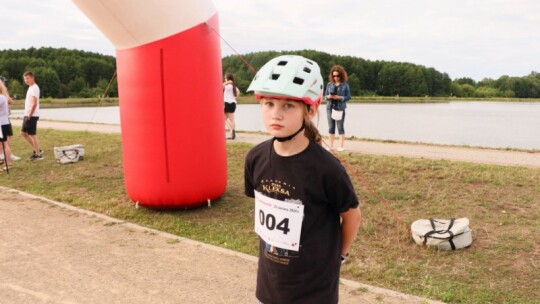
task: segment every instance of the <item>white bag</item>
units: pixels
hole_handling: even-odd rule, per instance
[[[421,219],[412,223],[411,227],[411,231],[413,238],[417,244],[435,247],[440,250],[455,250],[469,246],[472,242],[472,235],[468,218],[458,218],[449,220],[437,219]]]
[[[73,145],[60,147],[54,147],[54,156],[57,162],[61,164],[73,163],[77,162],[83,158],[85,154],[85,147],[81,144],[77,144]]]
[[[338,110],[332,109],[331,114],[331,118],[334,120],[340,120],[344,117],[343,116],[344,111],[340,111]]]

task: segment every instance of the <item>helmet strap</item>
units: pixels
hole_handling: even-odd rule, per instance
[[[295,137],[298,134],[305,129],[305,122],[303,122],[301,128],[297,131],[291,135],[284,137],[275,137],[273,138],[279,142],[283,142],[288,141]]]

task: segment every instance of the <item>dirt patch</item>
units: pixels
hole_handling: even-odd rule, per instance
[[[33,199],[15,192],[0,188],[0,252],[0,298],[7,303],[254,303],[256,258],[170,235],[157,231],[66,206],[58,205]],[[352,282],[340,286],[340,303],[424,303],[421,299],[363,285]]]

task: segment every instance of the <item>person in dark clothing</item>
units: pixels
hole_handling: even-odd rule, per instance
[[[347,256],[361,223],[361,217],[358,199],[346,170],[335,157],[321,146],[322,137],[311,120],[317,113],[322,96],[323,85],[319,67],[316,62],[300,56],[280,56],[271,60],[260,69],[248,89],[260,100],[262,116],[265,127],[273,138],[258,145],[248,152],[245,162],[245,195],[255,198],[255,229],[260,238],[256,296],[261,303],[338,303],[339,273],[341,264]]]

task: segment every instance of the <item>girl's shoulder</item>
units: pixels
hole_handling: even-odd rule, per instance
[[[272,149],[271,146],[273,142],[273,139],[268,139],[258,144],[249,151],[247,155],[250,157],[256,156],[260,155],[267,156],[269,155],[268,151],[270,150],[268,149]]]

